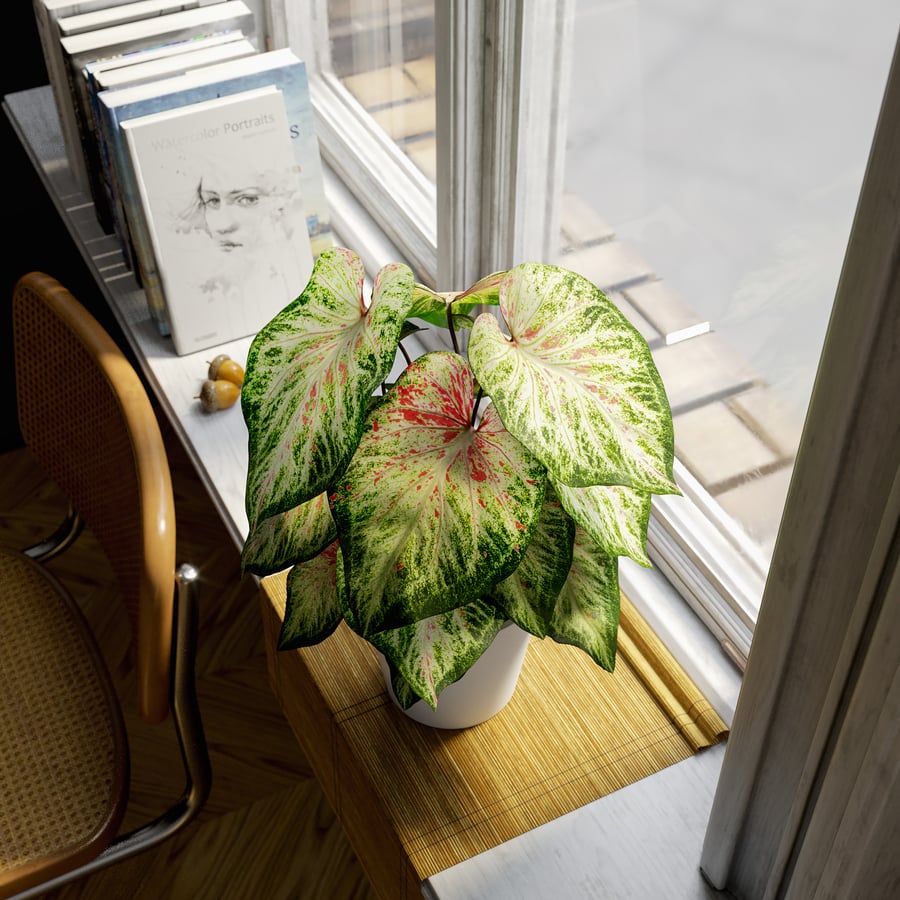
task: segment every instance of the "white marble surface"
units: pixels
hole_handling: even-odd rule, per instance
[[[707,900],[724,897],[705,882],[698,867],[704,831],[725,746],[717,745],[495,848],[437,874],[425,883],[424,894],[437,900],[520,900],[524,898],[568,900],[626,898],[638,900]]]

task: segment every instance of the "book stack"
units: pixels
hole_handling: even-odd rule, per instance
[[[147,296],[149,314],[161,334],[171,336],[175,351],[181,356],[254,333],[305,288],[315,257],[333,243],[305,64],[289,49],[261,51],[251,11],[243,0],[32,0],[70,169],[91,197],[101,228],[119,238],[124,258]]]

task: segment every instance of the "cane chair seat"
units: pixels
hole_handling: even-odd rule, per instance
[[[100,652],[80,611],[54,577],[26,555],[0,549],[0,582],[3,586],[3,601],[0,605],[0,635],[4,635],[0,657],[0,766],[3,801],[0,811],[0,881],[18,871],[20,881],[37,866],[52,875],[93,857],[111,841],[121,821],[126,799],[127,749],[121,711],[106,668],[98,662]]]

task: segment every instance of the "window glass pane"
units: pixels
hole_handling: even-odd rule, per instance
[[[435,182],[435,77],[434,54],[434,0],[328,0],[327,8],[331,66],[333,72],[363,108],[398,146],[431,181]]]
[[[679,461],[766,562],[771,555],[900,21],[897,0],[760,0],[754,4],[699,0],[577,0],[563,211],[563,263],[605,286],[650,340],[672,401]]]

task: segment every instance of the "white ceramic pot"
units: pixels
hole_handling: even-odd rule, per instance
[[[402,711],[411,718],[423,724],[444,729],[460,729],[479,724],[499,712],[510,700],[514,692],[531,635],[511,622],[507,622],[481,656],[463,677],[445,688],[439,695],[437,708],[433,710],[424,700],[418,700],[408,709]],[[391,685],[389,664],[380,653],[379,661],[389,695],[396,705],[400,708]]]

